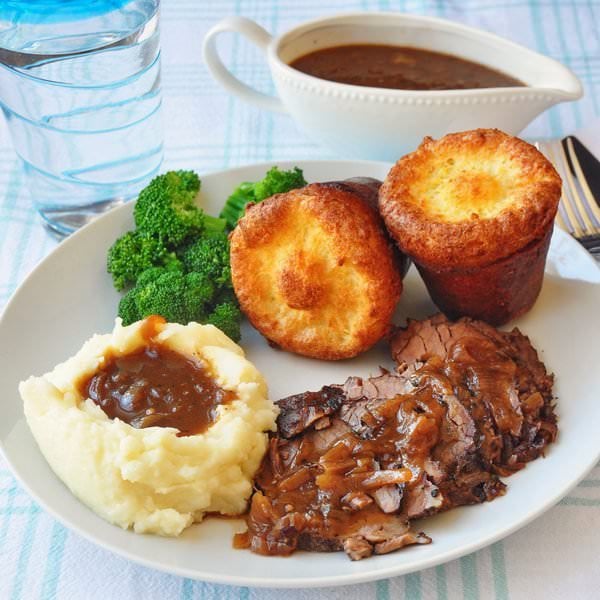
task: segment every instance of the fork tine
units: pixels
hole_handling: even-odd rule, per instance
[[[560,141],[557,145],[559,154],[560,153],[569,188],[571,192],[570,196],[574,206],[574,210],[583,226],[583,234],[586,235],[595,233],[595,225],[591,220],[584,205],[569,166],[569,160]]]
[[[568,137],[566,141],[569,157],[582,191],[584,195],[587,206],[599,224],[600,224],[600,210],[592,194],[586,179],[581,168],[578,158],[575,152],[572,140]],[[600,227],[593,225],[592,228],[594,233],[600,233]]]
[[[567,158],[563,156],[557,156],[554,150],[554,143],[549,142],[543,145],[545,152],[557,170],[563,181],[561,204],[566,214],[569,226],[566,230],[576,237],[581,237],[583,234],[578,220],[574,212],[573,203],[570,199],[570,186],[565,185],[565,181],[568,175],[570,178],[570,173],[564,173],[569,170],[564,168],[565,164],[563,160]]]

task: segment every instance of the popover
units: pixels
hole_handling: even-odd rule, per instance
[[[527,311],[534,303],[541,288],[545,261],[561,191],[561,179],[551,164],[533,145],[494,129],[479,129],[447,135],[437,141],[427,137],[416,151],[400,159],[389,173],[379,192],[380,210],[388,229],[400,248],[414,260],[434,301],[449,317],[468,316],[499,325]]]
[[[258,204],[249,206],[245,214],[231,234],[231,262],[233,285],[243,311],[255,328],[271,342],[285,350],[311,357],[329,360],[350,358],[368,349],[388,332],[392,316],[401,294],[402,285],[397,258],[380,216],[359,189],[337,183],[317,183],[282,194],[278,194]]]

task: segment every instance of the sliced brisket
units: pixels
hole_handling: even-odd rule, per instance
[[[398,331],[392,341],[392,353],[398,364],[397,374],[385,373],[367,380],[352,376],[342,385],[327,385],[318,392],[298,394],[279,401],[278,435],[271,438],[269,450],[255,481],[257,489],[247,518],[248,532],[237,537],[236,544],[262,554],[289,554],[298,549],[321,551],[344,550],[352,560],[394,551],[407,545],[429,543],[427,535],[410,531],[410,521],[457,506],[492,500],[506,490],[498,475],[510,474],[538,456],[556,436],[556,422],[552,402],[552,376],[548,375],[528,339],[517,330],[502,333],[483,323],[465,319],[452,323],[440,315],[422,322],[410,322],[407,328]]]
[[[486,467],[503,476],[524,467],[526,463],[543,454],[544,448],[556,438],[557,428],[552,396],[553,376],[548,374],[528,338],[517,329],[507,332],[500,331],[485,323],[464,318],[452,323],[441,314],[424,321],[410,321],[407,328],[398,330],[391,343],[393,356],[398,365],[398,373],[414,372],[414,365],[429,364],[419,371],[424,374],[429,368],[433,356],[441,359],[439,369],[446,377],[458,400],[472,418],[477,430],[477,451]]]

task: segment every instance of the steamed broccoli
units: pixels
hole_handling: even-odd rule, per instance
[[[229,242],[226,234],[214,234],[216,235],[205,236],[198,239],[187,247],[181,254],[182,263],[186,270],[192,272],[197,272],[202,274],[219,286],[232,287],[230,262],[229,253]]]
[[[281,170],[275,166],[269,170],[261,181],[255,182],[244,182],[239,185],[228,198],[220,214],[221,219],[225,219],[229,228],[233,229],[244,213],[247,204],[251,202],[259,202],[277,193],[281,193],[304,186],[308,183],[304,179],[302,170],[296,167],[289,171]]]
[[[214,217],[205,213],[204,214],[204,232],[209,234],[216,233],[224,233],[227,227],[227,224],[225,219],[218,217]]]
[[[162,266],[179,261],[174,254],[167,249],[159,237],[152,237],[142,234],[137,231],[131,231],[118,238],[108,251],[107,262],[107,270],[112,275],[115,288],[121,290],[134,283],[140,274],[147,269],[154,266]]]
[[[241,313],[232,291],[223,294],[218,292],[212,282],[201,273],[193,272],[186,273],[177,269],[155,267],[143,272],[136,285],[121,298],[118,313],[125,326],[153,314],[161,315],[169,322],[175,322],[186,324],[191,321],[213,324],[237,342],[240,338]]]
[[[255,201],[259,202],[275,194],[286,192],[292,189],[303,187],[307,184],[303,176],[302,170],[296,167],[288,171],[284,171],[280,170],[275,166],[268,171],[264,179],[256,183],[254,189]]]
[[[212,312],[208,316],[207,323],[214,325],[222,331],[235,342],[239,341],[241,336],[240,330],[241,316],[241,312],[236,302],[225,302],[216,306]]]
[[[136,303],[138,293],[137,288],[132,288],[120,300],[118,308],[118,315],[122,320],[124,325],[129,325],[141,319],[142,317]]]
[[[228,303],[232,303],[238,305],[237,295],[236,297],[233,287],[222,287],[215,295],[213,303],[215,306],[219,304]]]
[[[200,234],[204,229],[212,231],[223,231],[226,225],[224,221],[207,215],[195,205],[194,201],[200,189],[201,183],[196,173],[189,171],[170,171],[156,177],[140,193],[134,209],[134,215],[136,226],[138,231],[147,235],[161,238],[167,246],[174,247],[180,244],[195,234]]]
[[[153,314],[162,315],[167,321],[185,324],[191,321],[215,324],[238,342],[240,335],[241,313],[233,290],[229,257],[229,243],[225,230],[226,220],[207,215],[193,203],[200,188],[198,176],[190,171],[171,171],[155,178],[140,194],[134,209],[136,229],[125,234],[114,243],[108,254],[108,270],[118,291],[132,285],[119,303],[118,314],[127,325]]]
[[[173,271],[182,273],[184,272],[183,265],[179,260],[175,260],[162,267],[152,267],[141,273],[135,282],[136,286],[145,285],[157,278],[164,273]]]
[[[243,215],[248,204],[255,202],[254,188],[255,184],[251,182],[243,182],[237,187],[227,199],[219,216],[225,220],[229,229],[233,229],[236,225],[238,221]]]
[[[152,269],[150,273],[144,273],[137,285],[122,298],[119,307],[119,315],[126,325],[153,314],[161,315],[169,322],[175,322],[186,324],[191,321],[205,321],[211,307],[210,304],[215,292],[214,285],[207,279],[199,273],[189,273],[185,274],[181,271],[164,269]]]

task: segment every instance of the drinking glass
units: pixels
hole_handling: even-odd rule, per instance
[[[14,147],[22,163],[32,200],[47,225],[60,234],[68,234],[107,210],[132,198],[158,171],[162,158],[162,138],[160,82],[159,0],[1,0],[0,5],[0,103],[8,124]]]

